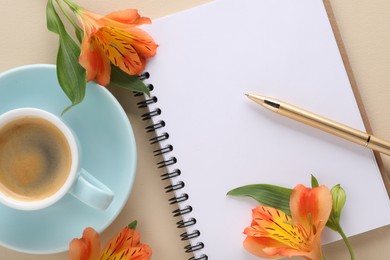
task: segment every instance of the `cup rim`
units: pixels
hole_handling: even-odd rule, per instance
[[[65,196],[71,188],[77,176],[77,172],[79,164],[79,154],[77,141],[71,129],[57,116],[45,110],[32,107],[23,107],[10,110],[0,115],[0,128],[12,121],[18,118],[31,116],[34,117],[38,117],[47,120],[56,126],[65,136],[71,152],[71,167],[67,178],[62,186],[54,193],[48,197],[38,200],[28,201],[18,200],[6,195],[0,191],[0,202],[12,208],[23,210],[39,210],[51,206]]]

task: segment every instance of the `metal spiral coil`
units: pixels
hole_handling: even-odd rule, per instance
[[[158,168],[163,168],[177,163],[177,161],[176,157],[171,157],[170,159],[162,161],[157,164],[158,166]]]
[[[204,248],[204,246],[203,242],[198,242],[197,244],[193,245],[190,244],[184,247],[186,253],[190,253]]]
[[[153,152],[155,156],[162,155],[166,153],[172,152],[173,151],[173,147],[172,145],[168,145],[163,148],[153,151]]]
[[[208,256],[203,254],[204,255],[202,255],[198,258],[192,257],[187,260],[208,260]]]
[[[196,224],[196,220],[195,218],[191,218],[187,220],[181,220],[176,223],[177,227],[179,228],[183,228],[191,226]]]
[[[188,214],[192,212],[192,207],[188,205],[187,206],[183,208],[179,208],[175,210],[172,212],[174,217],[176,217]]]
[[[162,115],[161,114],[161,110],[158,108],[150,112],[146,113],[142,115],[141,116],[142,120],[148,120],[156,116]]]
[[[143,100],[137,103],[139,109],[140,108],[144,108],[148,107],[148,105],[155,103],[157,103],[157,99],[158,101],[157,97],[153,96],[148,99]]]
[[[154,133],[154,136],[149,139],[149,143],[152,145],[156,144],[160,144],[165,141],[169,140],[169,134],[165,132],[157,131],[163,129],[166,125],[164,120],[158,120],[162,113],[161,108],[155,108],[146,112],[141,115],[141,119],[144,121],[153,121],[153,125],[148,125],[145,129],[147,133]],[[169,199],[169,204],[183,204],[189,199],[189,195],[186,193],[179,193],[185,186],[184,182],[179,180],[175,183],[171,182],[171,184],[165,187],[165,192],[169,193],[174,192],[176,196]],[[164,156],[162,161],[157,163],[157,168],[163,168],[177,164],[177,158],[173,156],[169,157],[167,155],[172,153],[174,149],[173,145],[168,144],[153,151],[154,156]],[[138,102],[137,105],[139,109],[143,109],[148,108],[158,102],[158,98],[152,95]],[[181,206],[173,211],[172,210],[173,217],[178,217],[190,214],[194,209],[189,205]],[[172,180],[180,176],[182,173],[180,169],[174,169],[160,175],[161,180]],[[187,228],[196,225],[197,221],[194,217],[185,219],[184,218],[176,223],[177,228]],[[184,247],[185,253],[191,253],[203,249],[205,246],[203,242],[198,242],[195,244],[189,244]],[[199,230],[196,229],[191,232],[185,232],[180,235],[181,239],[186,241],[198,238],[201,234]],[[203,254],[197,258],[192,257],[187,260],[208,260],[208,255]],[[139,80],[144,80],[149,79],[150,74],[146,72],[139,76]],[[148,84],[147,87],[149,91],[153,91],[154,87],[152,84]],[[134,96],[143,96],[143,93],[137,92]]]
[[[189,233],[187,232],[182,233],[180,236],[181,236],[181,240],[186,241],[184,240],[188,240],[199,237],[200,236],[200,232],[199,230],[195,230]]]
[[[161,135],[153,137],[154,138],[149,139],[150,144],[155,144],[169,139],[169,134],[164,132],[164,133],[161,134]]]
[[[178,169],[173,170],[172,172],[168,172],[161,175],[160,174],[161,180],[173,179],[171,178],[177,177],[181,175],[181,171]]]
[[[153,132],[158,129],[165,127],[165,122],[162,120],[160,120],[160,121],[152,125],[146,127],[146,132]]]
[[[174,191],[180,190],[180,189],[184,188],[185,185],[184,182],[180,181],[175,184],[172,184],[166,187],[165,188],[166,192],[168,193]]]
[[[169,202],[172,206],[172,204],[176,204],[178,203],[187,201],[189,197],[188,194],[184,193],[179,196],[175,197],[169,199]]]

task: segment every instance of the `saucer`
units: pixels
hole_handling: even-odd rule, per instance
[[[45,254],[62,252],[68,250],[68,246],[71,239],[81,237],[84,228],[90,226],[100,232],[107,228],[116,218],[126,203],[135,178],[136,162],[136,145],[133,131],[126,114],[118,102],[106,88],[93,83],[88,83],[84,101],[64,114],[62,118],[75,132],[80,142],[82,151],[81,165],[89,172],[108,186],[116,194],[112,203],[104,212],[89,207],[68,194],[56,204],[43,210],[33,211],[23,211],[12,209],[0,204],[0,245],[21,252],[37,254]],[[70,102],[58,84],[56,73],[56,67],[52,65],[37,64],[24,66],[9,70],[0,74],[0,114],[12,109],[22,107],[34,107],[43,109],[59,116],[65,108],[69,106]]]

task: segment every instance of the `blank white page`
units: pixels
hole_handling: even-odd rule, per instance
[[[340,183],[347,193],[347,201],[342,217],[342,226],[349,237],[390,223],[390,210],[388,197],[372,151],[360,146],[268,111],[246,98],[243,93],[252,93],[273,97],[361,130],[364,127],[322,0],[220,0],[154,21],[147,29],[159,45],[157,56],[146,66],[151,75],[148,81],[155,86],[151,94],[159,99],[149,109],[161,108],[162,114],[153,121],[165,120],[165,127],[157,130],[157,134],[167,132],[171,138],[160,143],[162,148],[171,143],[173,150],[165,158],[176,157],[177,163],[167,167],[169,171],[180,168],[182,175],[171,180],[173,184],[183,180],[185,187],[177,191],[177,196],[187,192],[190,198],[179,206],[191,205],[194,211],[183,216],[184,220],[194,216],[198,222],[187,231],[200,230],[200,237],[193,239],[191,243],[203,242],[206,248],[196,252],[196,257],[206,253],[210,259],[255,260],[241,245],[246,236],[241,232],[251,223],[251,209],[259,204],[250,198],[226,197],[228,191],[239,186],[257,183],[268,183],[292,188],[300,183],[310,187],[310,174],[315,175],[321,184],[325,184],[330,188]],[[329,231],[324,233],[324,243],[339,239],[337,234]]]

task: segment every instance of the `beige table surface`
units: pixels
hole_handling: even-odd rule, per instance
[[[345,45],[346,51],[374,133],[386,139],[390,138],[390,0],[330,0],[341,35]],[[152,246],[155,260],[180,260],[188,258],[181,248],[186,245],[179,240],[180,231],[175,228],[176,219],[172,218],[171,211],[175,208],[169,206],[167,200],[169,196],[164,193],[163,188],[168,184],[161,181],[157,174],[155,164],[158,160],[152,156],[153,147],[149,145],[143,129],[145,125],[139,118],[134,99],[130,93],[116,89],[112,90],[125,109],[133,126],[138,146],[138,157],[137,176],[129,201],[117,219],[103,234],[103,241],[106,241],[130,221],[135,219],[139,221],[138,229],[141,233],[142,241]],[[21,65],[36,63],[55,63],[57,40],[55,35],[47,31],[45,17],[46,0],[0,0],[0,72]],[[76,0],[79,4],[93,11],[103,14],[112,11],[127,8],[138,8],[143,15],[153,18],[157,18],[207,2],[204,0]],[[389,226],[350,238],[356,252],[357,259],[362,260],[370,259],[381,260],[389,259],[390,247],[390,227]],[[19,253],[0,247],[0,259],[67,259],[67,253],[51,255],[31,255]],[[348,255],[342,243],[337,242],[326,246],[325,253],[328,259],[337,260],[348,259]],[[383,157],[386,170],[390,171],[390,157]],[[370,205],[361,205],[369,209]]]

